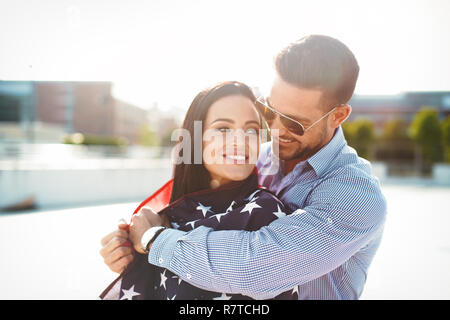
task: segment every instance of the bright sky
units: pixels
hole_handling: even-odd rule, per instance
[[[325,34],[338,38],[350,47],[358,59],[361,69],[356,94],[386,94],[412,90],[450,90],[450,0],[368,1],[354,0],[265,1],[235,0],[219,1],[153,0],[149,1],[129,0],[118,1],[108,0],[0,0],[0,80],[85,80],[114,82],[114,96],[143,107],[148,107],[155,101],[164,108],[175,106],[187,108],[196,93],[206,86],[225,80],[240,80],[268,92],[271,82],[273,57],[282,46],[307,34]]]

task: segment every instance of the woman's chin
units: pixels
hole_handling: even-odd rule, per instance
[[[248,178],[252,172],[255,166],[254,165],[244,164],[237,164],[235,165],[227,165],[225,169],[224,167],[223,177],[227,179],[227,180],[236,181],[240,181],[244,180]]]

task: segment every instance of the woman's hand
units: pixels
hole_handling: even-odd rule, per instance
[[[147,207],[143,207],[137,214],[133,215],[131,221],[129,234],[129,238],[133,244],[136,251],[140,253],[144,253],[143,249],[141,246],[141,239],[143,234],[150,228],[156,226],[164,226],[169,228],[171,227],[170,223],[168,219],[165,215],[160,215],[154,212],[151,208]]]
[[[125,224],[119,224],[118,229],[110,233],[104,237],[101,241],[102,249],[101,247],[100,253],[103,258],[105,263],[112,271],[117,273],[121,273],[129,263],[133,261],[134,255],[134,251],[128,238],[128,225],[124,223]]]

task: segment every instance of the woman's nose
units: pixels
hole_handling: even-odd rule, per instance
[[[235,129],[237,130],[233,130],[229,133],[232,133],[228,136],[229,140],[228,143],[231,143],[236,146],[243,145],[245,144],[245,138],[246,136],[244,130],[240,129]]]

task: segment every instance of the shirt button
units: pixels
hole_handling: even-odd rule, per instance
[[[186,278],[189,279],[191,279],[191,274],[187,273],[189,274],[186,274]]]
[[[159,258],[158,261],[161,265],[162,264],[164,260],[162,259],[164,258]]]
[[[327,219],[328,223],[331,223],[329,224],[333,223],[333,221],[329,216]]]

